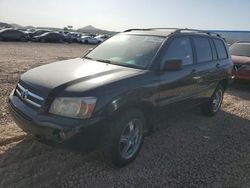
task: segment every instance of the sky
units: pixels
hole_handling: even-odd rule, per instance
[[[0,22],[14,23],[26,26],[29,25],[45,27],[54,27],[63,28],[64,26],[71,25],[76,29],[88,25],[92,25],[98,28],[117,31],[121,31],[130,28],[165,27],[192,28],[199,29],[222,30],[250,30],[250,0],[173,0],[125,0],[121,1],[117,0],[37,0],[0,0]]]

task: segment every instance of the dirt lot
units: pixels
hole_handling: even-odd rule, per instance
[[[7,111],[6,98],[14,86],[19,74],[33,67],[59,60],[81,56],[90,46],[71,44],[46,44],[24,43],[0,43],[0,163],[0,187],[125,187],[235,187],[250,187],[250,90],[249,83],[237,83],[226,93],[222,109],[215,117],[210,118],[202,116],[196,109],[169,117],[159,125],[153,135],[147,138],[138,157],[134,163],[122,169],[114,169],[107,166],[96,152],[90,153],[86,155],[49,147],[31,139],[15,125]]]

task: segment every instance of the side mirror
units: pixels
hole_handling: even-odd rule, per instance
[[[169,59],[171,60],[167,60],[164,65],[162,69],[162,71],[177,71],[182,69],[183,63],[181,59]]]

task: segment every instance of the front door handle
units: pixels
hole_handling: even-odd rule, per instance
[[[220,68],[220,64],[218,62],[216,65],[216,68]]]
[[[200,76],[196,76],[192,78],[195,80],[200,80],[202,78]]]

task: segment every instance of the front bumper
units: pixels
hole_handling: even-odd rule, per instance
[[[238,69],[234,69],[233,72],[234,77],[235,75],[235,79],[242,80],[246,80],[250,81],[250,65],[247,66],[249,67],[244,67],[244,65],[241,65],[243,66]]]
[[[240,80],[246,80],[250,81],[250,70],[248,73],[244,72],[245,73],[240,72],[233,74],[235,75],[235,79]]]
[[[59,117],[32,109],[16,96],[12,93],[9,98],[9,109],[17,125],[24,131],[31,135],[36,139],[42,142],[47,144],[61,146],[66,147],[70,149],[83,150],[88,150],[94,148],[99,145],[100,138],[104,128],[101,119],[95,119],[81,120],[70,118]]]

